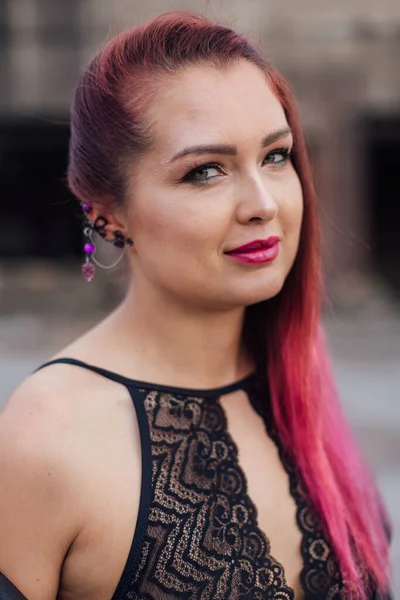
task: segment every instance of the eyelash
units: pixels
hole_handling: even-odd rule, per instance
[[[203,181],[195,179],[195,176],[205,170],[213,168],[218,169],[223,169],[221,165],[215,162],[210,162],[196,166],[189,171],[181,180],[182,183],[189,183],[193,185],[205,185],[217,177],[214,176]],[[278,154],[283,157],[283,160],[278,163],[272,165],[273,168],[281,168],[287,164],[288,159],[292,159],[294,153],[294,149],[286,147],[284,148],[278,148],[271,151],[267,154],[264,160],[268,159],[270,157]]]

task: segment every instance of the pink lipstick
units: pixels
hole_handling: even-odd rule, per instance
[[[279,252],[279,244],[280,238],[277,236],[272,236],[264,240],[255,240],[249,243],[228,251],[224,253],[236,260],[251,264],[260,264],[270,262],[278,256]]]

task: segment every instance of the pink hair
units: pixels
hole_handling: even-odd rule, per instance
[[[111,39],[83,73],[76,90],[71,117],[69,187],[81,201],[95,201],[109,206],[124,203],[127,187],[127,167],[152,144],[151,131],[145,120],[145,106],[156,93],[158,84],[185,67],[206,62],[222,69],[239,60],[246,60],[256,65],[265,73],[267,81],[283,106],[294,137],[294,165],[302,185],[304,200],[304,213],[299,251],[292,269],[281,292],[273,299],[247,309],[248,321],[246,334],[255,348],[261,322],[265,324],[260,343],[267,361],[274,417],[281,444],[294,459],[310,497],[319,513],[351,595],[366,597],[365,579],[378,589],[385,589],[388,584],[388,544],[385,532],[387,517],[376,490],[350,433],[339,403],[320,326],[321,290],[317,205],[306,148],[294,97],[285,79],[260,56],[247,39],[225,27],[211,22],[201,16],[184,12],[173,12],[158,16],[146,25],[122,33]],[[257,320],[257,331],[253,326]]]

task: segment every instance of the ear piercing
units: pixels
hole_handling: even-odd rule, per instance
[[[128,247],[133,246],[133,240],[124,236],[121,231],[117,230],[113,232],[113,239],[109,240],[105,229],[109,222],[102,216],[98,216],[93,224],[89,221],[88,214],[92,211],[92,207],[86,203],[82,203],[82,209],[85,216],[85,220],[83,232],[85,238],[85,242],[83,248],[85,254],[85,258],[81,268],[84,277],[89,283],[94,277],[97,266],[103,269],[110,269],[115,267],[123,259]],[[117,260],[110,265],[106,265],[100,262],[96,258],[96,246],[92,240],[93,232],[95,232],[106,241],[123,250]]]

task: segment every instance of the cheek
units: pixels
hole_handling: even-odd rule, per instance
[[[143,250],[143,254],[150,258],[153,253],[162,253],[163,263],[179,254],[182,269],[187,262],[204,261],[204,257],[210,254],[206,251],[215,247],[218,236],[217,225],[220,221],[212,210],[204,209],[203,204],[200,208],[198,199],[189,197],[182,199],[173,193],[169,196],[166,192],[155,196],[154,191],[149,202],[139,203],[135,212],[133,229],[137,231],[137,248]]]
[[[300,182],[297,175],[290,182],[282,196],[282,200],[279,204],[279,212],[281,224],[284,236],[286,237],[288,242],[298,243],[302,223],[304,203],[302,190]]]
[[[282,265],[286,276],[290,270],[293,264],[297,254],[299,246],[303,215],[303,206],[304,206],[302,189],[299,181],[296,175],[295,179],[291,184],[283,195],[282,200],[279,204],[279,212],[280,224],[283,236],[282,255],[283,262]]]

